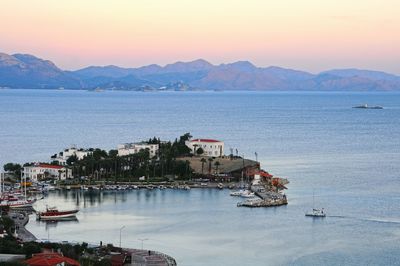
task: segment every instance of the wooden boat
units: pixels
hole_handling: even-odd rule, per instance
[[[77,212],[79,212],[80,211],[76,209],[74,210],[68,210],[60,211],[55,207],[48,207],[47,206],[46,211],[40,212],[37,213],[37,219],[40,220],[57,220],[70,219],[75,217]]]

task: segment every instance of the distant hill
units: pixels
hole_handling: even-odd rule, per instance
[[[70,89],[91,89],[95,88],[131,90],[254,90],[263,91],[270,90],[295,91],[400,91],[400,76],[378,71],[351,69],[337,69],[325,71],[315,75],[304,71],[288,69],[274,66],[264,68],[258,67],[247,61],[240,61],[228,64],[214,65],[202,59],[189,62],[178,62],[164,66],[154,64],[137,68],[124,68],[112,65],[106,66],[91,66],[75,71],[63,71],[50,61],[41,59],[31,55],[17,54],[11,55],[0,53],[0,87],[21,88],[39,88],[50,89],[62,87]]]
[[[69,88],[82,88],[81,80],[72,73],[70,73],[63,71],[50,61],[40,59],[31,55],[22,54],[8,55],[0,52],[0,87],[23,88],[43,88],[45,89],[62,87]]]

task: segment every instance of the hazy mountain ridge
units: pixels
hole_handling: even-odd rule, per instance
[[[0,87],[23,88],[43,88],[48,89],[57,87],[76,88],[82,87],[81,80],[71,73],[59,69],[55,64],[50,61],[37,58],[31,55],[20,54],[10,55],[0,53]]]
[[[258,67],[247,61],[240,61],[226,64],[214,65],[202,59],[195,60],[190,62],[178,62],[162,66],[154,64],[137,68],[124,68],[112,65],[106,66],[91,66],[75,71],[64,71],[58,68],[53,62],[25,54],[17,54],[11,55],[0,53],[0,87],[21,88],[42,88],[49,89],[62,87],[70,89],[79,89],[106,88],[133,90],[144,88],[150,89],[187,90],[196,89],[213,90],[286,90],[337,91],[400,91],[400,76],[378,71],[351,69],[336,69],[325,71],[315,75],[304,71],[289,69],[273,66],[263,68]]]

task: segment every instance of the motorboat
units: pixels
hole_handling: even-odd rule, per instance
[[[255,193],[248,190],[245,190],[240,196],[240,197],[247,198],[251,198],[255,196]]]
[[[240,191],[235,191],[230,193],[231,196],[236,196],[246,198],[251,198],[255,196],[255,193],[250,191],[251,190],[238,190]]]
[[[77,212],[79,212],[80,211],[76,209],[72,210],[66,210],[60,211],[55,207],[48,207],[47,206],[46,211],[40,212],[37,213],[37,219],[40,220],[57,220],[70,219],[75,217]]]
[[[14,201],[14,200],[12,201],[2,201],[0,205],[1,206],[5,207],[6,206],[10,208],[16,209],[17,208],[31,208],[35,200],[18,200]]]
[[[230,196],[240,196],[243,192],[243,190],[238,190],[240,191],[234,191],[230,193]]]
[[[355,106],[352,108],[365,109],[383,109],[383,107],[381,106],[368,106],[368,104],[362,104],[364,105]]]

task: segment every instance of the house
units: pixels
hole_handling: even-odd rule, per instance
[[[159,144],[150,144],[147,142],[139,142],[137,143],[131,143],[119,144],[117,147],[118,152],[118,156],[125,156],[138,153],[139,151],[148,149],[149,153],[150,153],[150,157],[153,157],[157,155],[159,148]]]
[[[201,155],[205,156],[214,157],[219,157],[223,156],[224,152],[224,142],[218,140],[210,139],[193,139],[185,142],[186,146],[190,148],[192,154],[197,154],[198,149],[200,148],[204,151]]]
[[[79,149],[74,146],[71,147],[66,149],[58,154],[53,155],[51,158],[52,161],[55,161],[59,163],[57,164],[63,165],[67,165],[67,160],[72,156],[76,156],[78,160],[82,160],[85,157],[90,156],[93,152],[93,150],[91,149],[85,149],[79,148]]]
[[[72,171],[71,169],[64,166],[41,163],[37,163],[32,165],[24,166],[23,171],[23,175],[25,178],[30,180],[34,182],[40,181],[41,179],[54,178],[52,179],[63,180],[71,178],[72,178]]]

